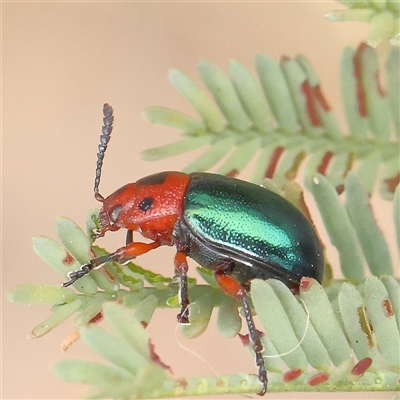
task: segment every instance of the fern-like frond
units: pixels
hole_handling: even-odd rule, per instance
[[[187,76],[178,70],[172,70],[170,74],[171,83],[190,103],[199,115],[200,120],[177,111],[161,107],[150,107],[145,112],[145,117],[152,122],[183,130],[184,138],[179,142],[144,151],[142,157],[148,160],[155,160],[187,152],[201,147],[208,146],[204,153],[185,168],[184,172],[203,171],[215,168],[217,173],[235,175],[242,171],[251,160],[256,159],[251,180],[259,184],[265,177],[272,178],[280,185],[295,177],[302,163],[306,163],[305,182],[309,182],[317,172],[326,176],[340,191],[343,187],[344,179],[350,170],[355,170],[362,183],[370,193],[378,181],[382,197],[392,197],[399,180],[399,139],[400,132],[399,97],[399,49],[393,48],[385,69],[387,85],[386,92],[380,84],[377,54],[374,49],[362,44],[358,50],[345,49],[342,59],[341,76],[342,95],[349,131],[346,135],[340,127],[335,116],[323,94],[318,77],[307,60],[301,56],[292,59],[284,58],[279,64],[265,54],[259,54],[255,60],[259,83],[245,66],[235,61],[230,62],[228,78],[220,69],[210,62],[202,61],[199,66],[200,74],[214,101]]]
[[[338,309],[333,308],[325,292],[317,282],[310,280],[301,289],[299,299],[304,303],[303,307],[285,285],[275,280],[253,282],[252,295],[254,306],[266,333],[262,338],[264,346],[268,351],[266,366],[268,370],[269,392],[292,391],[352,391],[399,390],[399,354],[392,350],[400,343],[398,326],[389,306],[399,297],[399,287],[392,277],[382,279],[370,278],[364,283],[365,290],[360,290],[348,283],[344,283],[336,293]],[[242,374],[230,376],[198,377],[190,379],[173,377],[164,363],[159,360],[139,319],[133,317],[130,311],[115,303],[104,303],[102,312],[106,321],[112,328],[112,333],[98,326],[80,327],[79,332],[83,341],[94,351],[107,360],[108,364],[69,359],[59,361],[52,367],[57,376],[68,381],[90,384],[93,388],[88,398],[138,399],[257,392],[261,387],[255,375]],[[374,334],[367,322],[369,318],[373,324]]]
[[[400,25],[399,21],[400,15],[400,9],[399,2],[395,0],[379,1],[381,0],[366,0],[360,1],[342,0],[339,2],[350,8],[342,10],[334,10],[325,14],[326,18],[331,21],[358,21],[370,23],[370,31],[368,37],[368,45],[375,46],[388,39],[394,45],[400,45]]]

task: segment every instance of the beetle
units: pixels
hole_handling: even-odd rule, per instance
[[[204,267],[212,270],[219,285],[225,293],[241,301],[245,318],[255,354],[256,364],[259,368],[258,377],[263,386],[259,394],[264,395],[267,389],[267,375],[262,354],[263,347],[253,321],[249,299],[252,279],[277,278],[291,288],[298,286],[302,277],[311,277],[321,282],[324,268],[323,253],[319,239],[311,223],[296,207],[283,197],[260,186],[231,177],[208,173],[196,172],[189,174],[174,171],[160,172],[123,186],[105,198],[98,192],[104,156],[113,127],[113,109],[106,103],[103,107],[104,122],[98,153],[94,188],[95,198],[103,204],[99,214],[100,226],[93,238],[103,237],[106,232],[127,229],[126,245],[109,254],[91,259],[78,270],[70,272],[63,286],[67,287],[96,268],[111,260],[123,263],[164,245],[175,246],[177,250],[174,261],[176,274],[180,277],[180,312],[177,318],[181,324],[189,324],[189,301],[187,277],[188,265],[187,256]],[[133,241],[132,231],[138,231],[152,242],[146,243]]]

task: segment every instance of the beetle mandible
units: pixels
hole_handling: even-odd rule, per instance
[[[180,277],[180,292],[181,309],[177,319],[182,324],[189,323],[189,300],[187,278],[188,256],[204,267],[212,270],[219,285],[227,294],[241,301],[245,318],[254,350],[259,380],[264,385],[259,394],[264,395],[267,389],[267,375],[262,354],[263,347],[253,321],[249,300],[251,281],[256,278],[262,279],[277,278],[292,288],[298,286],[302,277],[311,277],[321,282],[324,268],[322,248],[314,228],[305,216],[291,203],[279,195],[260,186],[237,179],[216,174],[197,172],[189,174],[171,171],[158,173],[143,178],[134,183],[127,184],[105,198],[98,192],[104,156],[113,126],[113,109],[107,103],[103,107],[104,123],[99,147],[94,188],[95,198],[103,204],[99,216],[101,226],[94,235],[95,239],[104,236],[106,232],[127,229],[126,245],[107,255],[91,259],[78,270],[70,272],[63,286],[67,287],[96,268],[111,260],[123,263],[163,245],[175,246],[177,250],[174,261],[176,274]],[[132,231],[139,231],[145,238],[152,239],[150,243],[134,242]]]

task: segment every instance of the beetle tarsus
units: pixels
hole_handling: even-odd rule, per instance
[[[71,285],[84,276],[88,274],[89,274],[93,267],[91,263],[87,263],[82,265],[79,270],[72,271],[68,273],[68,275],[69,281],[62,283],[62,287],[67,287]]]
[[[177,319],[180,324],[183,325],[189,325],[190,321],[189,322],[189,317],[188,306],[184,307],[186,308],[182,307],[181,312],[177,315]]]
[[[87,263],[82,265],[79,269],[74,271],[70,271],[68,274],[69,281],[62,283],[62,287],[67,287],[71,285],[81,278],[90,273],[93,269],[97,269],[103,265],[107,262],[113,260],[119,260],[118,256],[115,251],[114,253],[112,253],[97,257],[92,259]]]
[[[187,282],[187,275],[183,275],[185,276],[181,276],[180,292],[181,304],[181,310],[179,314],[177,315],[177,319],[180,324],[189,324],[189,308],[190,304],[188,295]]]
[[[263,385],[263,387],[261,391],[257,393],[258,395],[262,396],[266,393],[267,389],[267,385],[268,381],[267,376],[267,372],[265,368],[264,361],[263,356],[262,358],[261,352],[256,352],[256,364],[259,368],[259,371],[258,376],[259,380]]]

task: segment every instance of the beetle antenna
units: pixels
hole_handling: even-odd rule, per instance
[[[113,120],[114,122],[113,109],[109,104],[105,103],[103,106],[103,120],[102,133],[100,137],[100,143],[98,147],[99,152],[97,154],[97,161],[95,175],[94,189],[95,199],[103,203],[104,198],[99,192],[99,186],[103,161],[108,142],[109,142],[112,130],[113,130]]]

